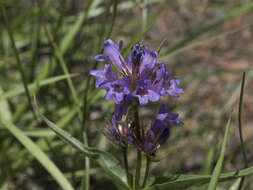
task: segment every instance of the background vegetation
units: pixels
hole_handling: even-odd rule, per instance
[[[151,163],[151,175],[164,176],[171,174],[202,174],[197,179],[190,181],[185,187],[181,181],[182,187],[172,184],[171,189],[180,189],[184,187],[191,189],[207,189],[207,185],[194,186],[209,182],[208,174],[212,174],[217,160],[223,158],[220,153],[228,117],[232,117],[223,164],[221,163],[223,173],[237,171],[253,164],[253,155],[251,149],[253,144],[252,137],[253,91],[251,87],[252,82],[252,50],[253,46],[252,19],[253,2],[246,0],[196,0],[192,1],[180,0],[138,0],[134,1],[70,0],[53,1],[31,0],[0,0],[1,11],[0,18],[0,189],[85,189],[120,189],[119,185],[114,183],[109,174],[96,159],[89,159],[58,137],[41,118],[37,112],[41,113],[58,126],[85,144],[112,153],[122,162],[122,156],[116,146],[112,145],[102,134],[104,128],[109,122],[113,109],[113,103],[104,101],[104,91],[94,88],[94,78],[89,75],[89,69],[102,68],[103,64],[94,63],[93,56],[102,51],[104,39],[110,38],[118,42],[121,38],[124,42],[123,55],[127,54],[134,43],[140,41],[146,44],[152,49],[160,50],[159,59],[165,63],[173,75],[181,79],[181,86],[186,92],[178,101],[167,97],[161,100],[178,112],[185,124],[183,127],[173,128],[171,136],[166,146],[162,147],[158,156],[160,162]],[[247,71],[245,85],[241,127],[243,132],[244,144],[240,142],[238,123],[238,105],[243,71]],[[148,126],[154,117],[159,104],[154,103],[141,109],[142,122]],[[235,179],[218,184],[217,189],[238,189],[241,178]],[[242,173],[247,176],[244,182],[244,189],[253,189],[252,167]],[[129,151],[130,166],[134,168],[135,152]],[[246,148],[246,162],[243,156],[242,145]],[[91,157],[98,153],[87,152]],[[164,180],[160,179],[156,184],[162,184]],[[34,96],[39,104],[35,105]],[[90,187],[86,182],[90,180]]]

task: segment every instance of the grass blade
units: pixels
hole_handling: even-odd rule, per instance
[[[69,71],[67,66],[64,60],[61,52],[57,46],[54,40],[51,32],[45,27],[45,31],[47,35],[48,39],[51,44],[53,48],[57,58],[59,61],[61,67],[65,75],[69,75]],[[77,93],[72,81],[71,78],[67,78],[67,82],[70,89],[70,91],[73,97],[74,102],[78,105],[76,106],[80,105],[79,100],[77,96]]]
[[[147,190],[169,190],[167,189],[185,190],[186,188],[198,186],[203,185],[209,182],[212,176],[210,175],[196,175],[186,174],[188,175],[182,174],[175,174],[173,175],[161,177],[155,177],[149,184],[151,183],[152,185],[144,189]],[[237,171],[226,173],[222,173],[219,178],[219,182],[231,181],[232,179],[236,179],[240,178],[244,176],[248,176],[253,174],[253,167],[248,167],[248,168]]]
[[[28,89],[26,80],[24,71],[22,67],[21,61],[17,50],[15,41],[13,36],[8,17],[6,10],[6,9],[5,5],[0,3],[0,6],[5,23],[10,40],[14,55],[16,59],[17,66],[21,76],[22,82],[24,86],[25,92],[27,99],[28,102],[34,118],[37,122],[37,118],[34,110],[32,106],[31,97]]]
[[[240,7],[233,10],[226,15],[222,17],[215,20],[209,24],[203,27],[197,31],[195,32],[189,37],[181,41],[173,46],[166,49],[161,55],[161,56],[165,56],[172,53],[173,52],[178,49],[185,46],[188,43],[192,41],[203,34],[207,33],[207,32],[212,30],[226,22],[234,17],[247,12],[253,9],[253,2],[250,2]]]
[[[83,11],[79,16],[77,19],[77,20],[73,25],[68,28],[72,29],[66,34],[61,42],[60,46],[60,50],[63,55],[70,46],[70,45],[73,41],[73,40],[77,34],[80,30],[86,20],[92,11],[93,10],[101,3],[101,0],[89,0],[87,10]]]
[[[211,180],[208,187],[208,190],[215,190],[218,182],[219,180],[220,175],[222,168],[224,157],[225,156],[226,144],[228,137],[229,129],[230,127],[231,115],[227,123],[226,128],[225,134],[222,146],[221,153],[214,170],[212,176]]]
[[[188,45],[178,49],[174,51],[169,54],[164,55],[160,56],[159,55],[159,60],[161,60],[162,61],[167,59],[168,57],[177,55],[178,54],[185,51],[190,50],[197,47],[204,45],[215,40],[217,40],[226,37],[226,36],[234,34],[248,28],[253,26],[252,24],[248,24],[241,27],[235,29],[231,31],[226,31],[228,32],[221,33],[217,35],[209,37],[203,40],[193,43],[192,43]],[[163,44],[167,39],[166,37],[161,43],[161,44],[158,49],[159,51],[157,52],[159,52]]]
[[[229,190],[238,190],[238,188],[240,185],[242,178],[237,179],[230,187]]]
[[[62,75],[49,78],[46,79],[38,82],[34,82],[34,83],[28,85],[28,88],[30,91],[35,89],[36,88],[48,85],[62,80],[71,77],[77,76],[77,74],[70,74],[68,75]],[[25,89],[23,87],[19,87],[13,90],[2,93],[0,93],[0,101],[3,100],[8,99],[23,93],[25,92]]]
[[[166,6],[163,6],[160,8],[151,15],[150,16],[146,25],[146,26],[145,30],[142,30],[134,35],[130,43],[122,50],[122,53],[125,57],[127,54],[130,50],[133,44],[139,41],[141,41],[141,40],[143,37],[149,30],[156,20],[163,12],[164,11],[166,10]]]
[[[109,153],[93,148],[88,147],[86,146],[78,140],[63,130],[56,126],[53,122],[49,121],[46,117],[41,114],[40,113],[40,117],[46,122],[50,129],[51,129],[63,140],[68,143],[75,148],[83,153],[84,153],[84,155],[97,161],[102,168],[112,177],[114,183],[118,184],[123,189],[128,189],[127,185],[126,184],[126,176],[124,170],[121,165],[120,162]]]
[[[241,148],[243,155],[245,168],[249,167],[248,166],[248,162],[247,159],[246,152],[243,139],[242,128],[242,112],[243,98],[245,82],[246,73],[244,71],[243,74],[241,86],[240,97],[239,105],[238,116],[238,125],[240,138]],[[241,181],[240,181],[238,190],[240,190],[242,188],[244,181],[245,177],[242,177]]]
[[[6,119],[9,120],[11,119],[11,114],[9,105],[7,101],[3,99],[1,101],[1,97],[0,99],[0,116],[1,116]],[[1,96],[1,95],[3,92],[1,85],[0,87],[0,98]]]
[[[25,146],[28,151],[40,162],[43,166],[52,176],[58,183],[61,187],[62,189],[67,190],[74,190],[74,189],[62,173],[58,168],[47,156],[33,141],[29,138],[17,127],[14,124],[7,120],[1,117],[1,122],[16,138],[19,142]]]

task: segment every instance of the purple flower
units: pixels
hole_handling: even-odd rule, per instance
[[[136,141],[131,129],[126,127],[123,125],[122,124],[118,124],[116,119],[114,115],[112,117],[111,125],[112,124],[107,130],[107,135],[110,140],[122,147],[124,147],[128,144],[126,143],[134,144]]]
[[[150,154],[151,153],[153,154],[154,152],[158,147],[166,142],[170,134],[170,127],[173,125],[183,125],[183,122],[179,121],[178,118],[178,113],[174,112],[173,112],[169,114],[168,111],[169,111],[168,106],[164,104],[160,107],[159,112],[157,116],[155,121],[151,127],[148,131],[145,138],[146,138],[146,141],[144,150],[148,153]]]
[[[160,96],[160,95],[151,89],[151,80],[149,79],[145,79],[147,80],[139,80],[136,86],[136,88],[134,92],[132,93],[133,97],[135,97],[139,99],[139,103],[142,105],[147,104],[149,100],[150,101],[154,102],[159,100]]]
[[[117,45],[110,39],[109,39],[104,42],[104,53],[99,55],[96,55],[94,58],[95,60],[99,62],[103,62],[107,59],[109,59],[109,62],[115,65],[120,69],[124,68],[123,67],[122,64],[126,64],[123,57],[120,52],[121,49],[123,45],[123,41],[120,41],[119,45]]]
[[[123,42],[121,40],[117,46],[110,38],[104,42],[104,50],[103,54],[96,55],[94,59],[99,62],[107,62],[104,66],[104,70],[91,70],[90,74],[96,77],[96,87],[106,90],[105,100],[113,100],[115,104],[115,109],[112,118],[111,125],[107,126],[107,137],[120,146],[125,147],[129,144],[133,144],[143,151],[149,156],[154,156],[159,147],[166,142],[170,134],[170,127],[178,125],[183,125],[182,121],[178,120],[179,114],[175,112],[168,113],[169,110],[167,105],[162,105],[155,120],[147,132],[143,127],[138,125],[140,127],[141,135],[139,133],[136,128],[138,123],[133,115],[139,105],[146,105],[149,101],[154,102],[159,100],[161,96],[169,95],[173,97],[179,97],[179,95],[184,93],[183,89],[178,88],[180,81],[176,78],[172,78],[164,63],[157,61],[158,53],[149,49],[148,47],[140,43],[137,43],[132,46],[131,51],[125,59],[123,57],[120,52],[123,46]],[[112,64],[116,66],[116,71],[112,69]],[[125,119],[122,119],[123,115],[127,115]],[[136,104],[137,99],[139,103]]]
[[[112,69],[110,64],[105,64],[104,66],[104,70],[92,70],[91,69],[90,74],[97,77],[96,84],[96,88],[101,88],[101,85],[105,84],[105,83],[114,81],[118,79],[117,75],[114,73]]]
[[[149,153],[155,149],[156,147],[153,143],[149,142],[148,142],[145,147],[145,152]]]
[[[137,43],[131,47],[132,53],[131,53],[128,55],[127,60],[132,66],[133,70],[132,74],[134,78],[146,79],[153,71],[155,67],[157,60],[157,52],[149,50],[148,47],[144,46],[143,44]]]
[[[127,113],[128,106],[129,106],[131,102],[127,101],[122,101],[122,103],[116,104],[115,105],[115,114],[114,112],[115,118],[118,122],[119,121],[121,120],[123,115]]]
[[[118,104],[123,101],[125,95],[126,95],[130,94],[130,91],[128,87],[130,83],[129,79],[125,78],[123,78],[112,82],[108,82],[104,84],[101,85],[101,89],[102,88],[108,91],[107,92],[105,96],[106,101],[107,100],[111,100],[112,99],[114,100],[116,104]]]
[[[162,90],[161,91],[161,95],[164,96],[168,94],[171,96],[175,97],[179,97],[179,94],[183,94],[184,93],[183,89],[176,87],[179,86],[180,82],[180,80],[175,78],[172,79],[167,79],[163,84]]]
[[[154,78],[152,82],[153,84],[153,88],[157,93],[158,91],[160,95],[163,96],[169,95],[175,97],[179,97],[179,94],[183,94],[184,93],[183,89],[179,88],[178,87],[180,83],[180,80],[175,78],[170,79],[170,74],[166,69],[164,64],[160,62],[156,64],[156,68],[157,67],[159,68],[156,70]]]
[[[146,47],[144,48],[145,54],[142,56],[139,70],[139,75],[141,79],[145,79],[146,78],[150,75],[151,75],[154,69],[157,62],[157,56],[158,56],[157,52],[153,51],[151,51]]]

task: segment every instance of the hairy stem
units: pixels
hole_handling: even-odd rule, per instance
[[[140,174],[141,172],[142,157],[142,156],[141,152],[138,148],[137,153],[137,163],[136,167],[135,182],[135,188],[133,189],[138,190],[139,188]]]
[[[137,163],[136,167],[135,180],[135,184],[134,189],[137,190],[139,189],[139,184],[141,171],[142,159],[142,155],[140,150],[138,148],[137,150]],[[139,123],[138,107],[136,107],[135,115],[136,131],[136,135],[139,141],[141,140],[141,129]]]

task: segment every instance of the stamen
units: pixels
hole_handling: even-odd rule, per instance
[[[126,74],[124,70],[122,70],[127,76],[131,76],[131,74],[125,64],[121,57],[119,55],[119,58],[123,67],[126,71]]]

